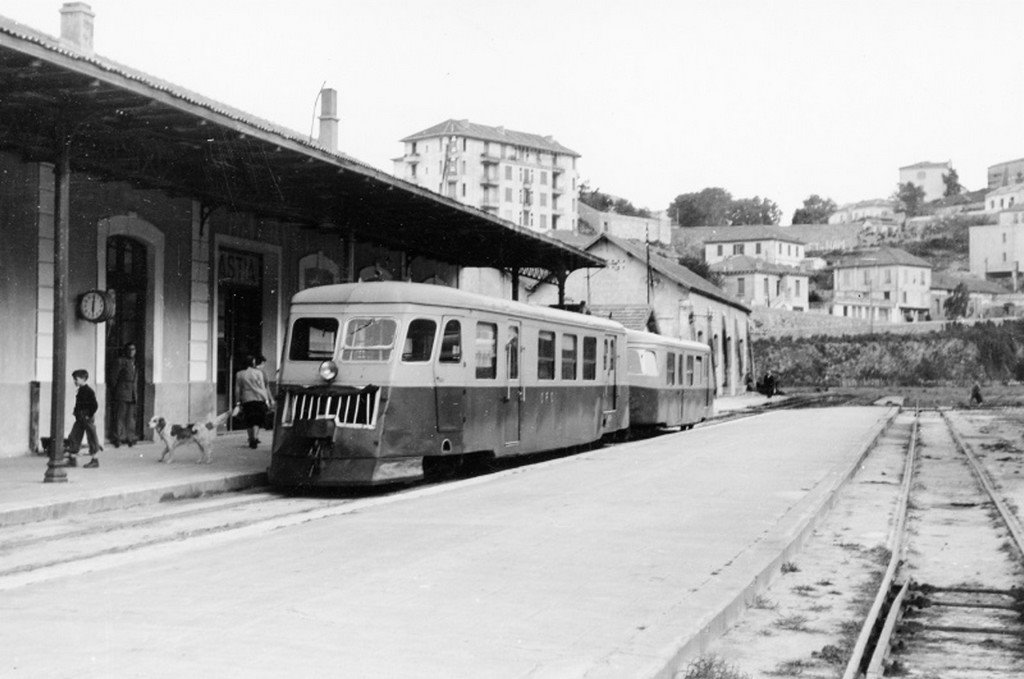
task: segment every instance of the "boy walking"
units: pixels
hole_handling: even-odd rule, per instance
[[[98,404],[93,389],[87,384],[89,377],[88,372],[82,368],[72,372],[73,381],[77,388],[75,405],[73,412],[75,422],[69,435],[67,451],[69,455],[67,466],[77,466],[77,460],[76,456],[81,446],[83,435],[87,437],[89,449],[89,455],[93,458],[83,466],[89,468],[95,468],[99,466],[96,454],[103,449],[99,442],[93,418],[98,408]]]

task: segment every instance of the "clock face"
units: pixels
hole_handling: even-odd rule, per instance
[[[95,322],[98,322],[105,319],[107,312],[107,301],[106,296],[102,291],[95,290],[84,293],[81,297],[79,303],[79,312],[84,319]]]

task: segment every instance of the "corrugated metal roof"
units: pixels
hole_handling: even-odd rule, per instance
[[[406,137],[400,141],[404,142],[446,136],[462,136],[476,139],[532,148],[573,157],[580,157],[580,154],[557,142],[553,137],[505,129],[504,127],[495,127],[474,123],[467,120],[449,119]]]

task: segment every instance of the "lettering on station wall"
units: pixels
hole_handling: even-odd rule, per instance
[[[262,257],[257,254],[227,249],[220,249],[218,259],[218,282],[251,287],[260,287],[262,280]]]

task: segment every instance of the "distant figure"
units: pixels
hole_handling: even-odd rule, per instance
[[[773,371],[769,369],[765,374],[762,380],[762,385],[761,392],[769,398],[778,393],[777,388],[777,379]]]
[[[982,398],[980,383],[976,380],[971,388],[970,403],[972,406],[976,404],[980,406],[983,404],[983,396]]]
[[[745,377],[745,387],[747,392],[753,392],[756,388],[752,374],[748,372]]]
[[[113,396],[115,411],[115,426],[111,441],[116,448],[123,442],[132,447],[138,439],[136,422],[137,396],[137,368],[135,360],[136,352],[136,346],[132,341],[124,346],[122,356],[118,358],[115,367],[113,385]]]
[[[250,356],[245,357],[246,367],[238,372],[235,377],[236,404],[240,406],[243,420],[248,432],[249,447],[255,449],[260,443],[257,437],[260,427],[264,425],[268,412],[273,406],[273,399],[266,385],[266,378],[262,369],[266,359],[262,356]]]
[[[68,439],[67,446],[68,457],[67,466],[74,467],[78,465],[76,456],[81,446],[83,435],[87,438],[89,453],[92,459],[84,466],[88,468],[94,468],[99,466],[96,454],[103,449],[99,442],[93,418],[98,408],[98,404],[95,393],[87,383],[89,378],[88,372],[82,368],[72,372],[72,379],[77,388],[76,397],[73,413],[75,421]]]

